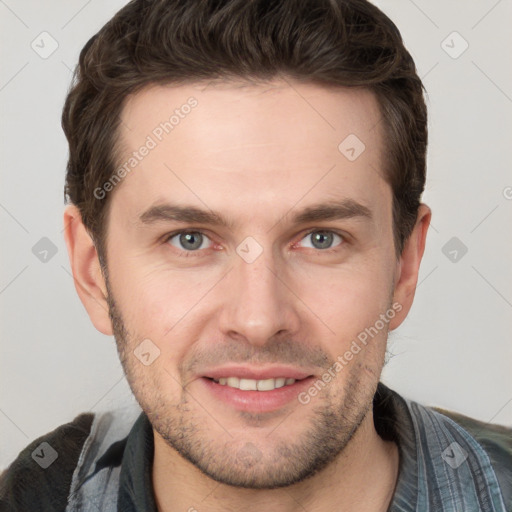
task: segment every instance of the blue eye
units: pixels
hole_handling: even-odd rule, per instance
[[[195,255],[200,256],[201,249],[208,249],[212,247],[213,242],[201,231],[180,231],[167,236],[164,243],[168,243],[178,249],[178,256],[183,256],[185,257]],[[304,246],[323,252],[330,252],[336,250],[337,247],[345,243],[344,237],[342,235],[330,230],[319,230],[317,229],[306,234],[297,244],[301,244],[304,240],[310,240],[309,245]]]
[[[324,230],[317,230],[309,233],[301,240],[307,240],[309,237],[312,245],[308,246],[315,249],[323,250],[330,249],[332,248],[332,243],[338,239],[340,243],[336,245],[341,245],[344,241],[342,236],[332,231]]]
[[[169,236],[166,241],[175,247],[182,250],[194,252],[200,249],[210,248],[211,247],[202,245],[207,241],[209,241],[208,237],[202,233],[198,231],[183,231]]]

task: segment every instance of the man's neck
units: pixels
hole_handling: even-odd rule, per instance
[[[355,510],[362,512],[386,512],[392,499],[398,476],[399,460],[398,447],[393,443],[380,438],[374,427],[371,410],[351,440],[333,463],[315,475],[297,484],[284,488],[265,490],[257,490],[237,488],[218,483],[205,475],[166,444],[164,440],[154,431],[155,449],[152,473],[153,487],[158,512],[176,512],[180,511],[215,512],[230,510],[241,510],[252,512],[270,509],[276,512],[293,512],[302,508],[310,512],[346,512]]]

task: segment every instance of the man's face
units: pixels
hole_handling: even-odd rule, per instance
[[[383,146],[379,110],[374,96],[367,91],[345,90],[280,81],[269,85],[193,85],[149,88],[131,97],[123,109],[121,131],[126,160],[143,145],[150,148],[113,192],[107,239],[109,309],[120,355],[131,389],[154,427],[156,445],[179,453],[212,478],[231,485],[259,488],[283,486],[302,480],[334,459],[350,440],[357,428],[371,417],[371,403],[383,365],[387,334],[389,330],[397,265],[393,243],[391,189],[383,178]],[[204,218],[174,217],[166,205],[205,211]],[[320,205],[340,206],[339,216],[308,215],[299,216]],[[178,120],[167,134],[160,126],[178,109]],[[214,213],[229,224],[213,223],[205,217]],[[192,96],[197,103],[191,108],[182,108]]]

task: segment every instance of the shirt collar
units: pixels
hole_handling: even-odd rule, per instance
[[[154,436],[151,423],[143,411],[133,426],[127,439],[120,475],[118,502],[117,509],[121,512],[157,512],[152,483],[152,471],[154,455]]]

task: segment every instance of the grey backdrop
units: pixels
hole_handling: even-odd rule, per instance
[[[414,307],[405,323],[390,338],[390,350],[394,354],[384,371],[383,381],[409,398],[453,409],[485,421],[512,425],[512,345],[509,338],[512,325],[512,229],[512,179],[510,145],[512,138],[512,73],[510,68],[512,0],[380,0],[379,6],[395,21],[415,59],[427,90],[430,113],[430,141],[427,188],[423,199],[434,209]],[[0,213],[2,236],[2,257],[0,269],[1,332],[0,467],[5,467],[30,441],[87,410],[100,411],[134,401],[123,375],[113,339],[95,331],[74,289],[62,230],[63,186],[68,147],[60,126],[61,108],[81,46],[126,2],[119,0],[0,0],[0,36],[1,172]]]

